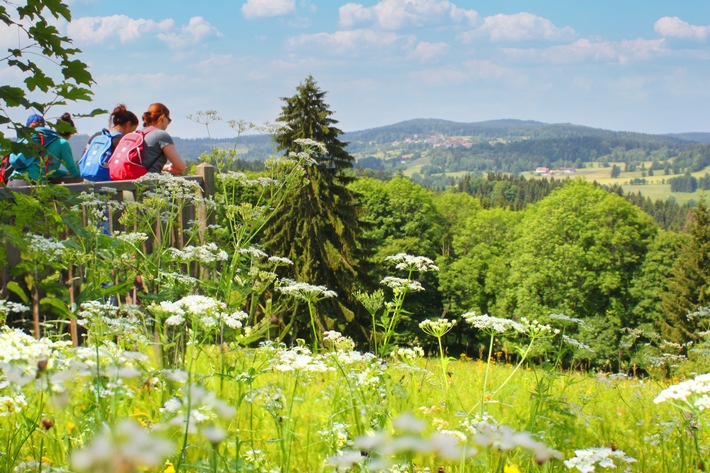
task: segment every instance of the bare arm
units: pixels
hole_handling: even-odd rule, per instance
[[[171,173],[179,175],[183,173],[187,169],[185,164],[178,153],[174,145],[167,145],[162,150],[169,162],[163,167],[163,171],[171,172]]]

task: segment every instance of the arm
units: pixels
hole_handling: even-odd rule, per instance
[[[178,153],[175,146],[171,144],[172,145],[165,146],[162,150],[169,162],[163,167],[163,171],[171,172],[171,173],[179,175],[183,173],[186,169],[186,165],[181,158]]]
[[[67,170],[69,175],[73,177],[80,177],[80,171],[77,166],[74,160],[70,145],[69,145],[68,141],[63,141],[65,142],[61,143],[60,160],[64,165]]]

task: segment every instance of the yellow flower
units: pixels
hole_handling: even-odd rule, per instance
[[[171,462],[166,462],[165,468],[163,473],[175,473],[176,470],[175,469]]]
[[[505,466],[504,469],[504,473],[521,473],[518,467],[514,465],[510,465],[512,466]]]

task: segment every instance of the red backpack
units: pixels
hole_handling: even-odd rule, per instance
[[[148,127],[143,130],[137,130],[123,136],[113,152],[108,162],[109,173],[111,180],[134,180],[144,175],[148,172],[148,168],[153,164],[145,165],[143,161],[145,153],[145,142],[144,138],[146,134],[155,129],[155,127]]]

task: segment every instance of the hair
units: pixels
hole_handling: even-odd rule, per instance
[[[127,110],[126,106],[123,104],[118,104],[114,109],[112,113],[109,117],[109,126],[122,126],[129,123],[137,126],[139,122],[137,116],[132,112]]]
[[[76,127],[70,113],[66,112],[66,113],[62,114],[60,118],[58,119],[60,120],[67,123],[71,126],[73,130],[69,132],[62,133],[58,134],[63,137],[67,137],[71,135],[76,133]]]
[[[169,109],[161,103],[154,103],[149,106],[149,111],[145,112],[142,117],[143,121],[143,126],[146,127],[150,126],[154,124],[159,120],[162,115],[169,117],[170,113]],[[153,111],[150,110],[153,109]]]

